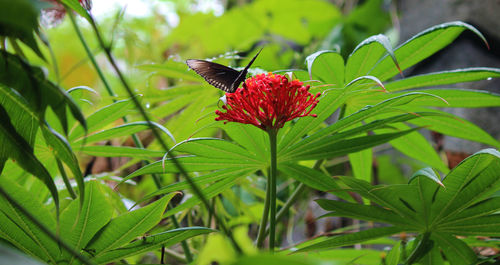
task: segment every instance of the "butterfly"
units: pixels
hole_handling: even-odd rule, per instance
[[[201,76],[211,85],[226,92],[233,93],[245,79],[248,70],[262,50],[259,51],[242,71],[238,71],[229,67],[216,63],[203,60],[191,59],[187,60],[186,64],[198,74]]]

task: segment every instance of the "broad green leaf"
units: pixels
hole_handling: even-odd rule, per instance
[[[475,264],[477,260],[476,254],[474,252],[467,244],[453,236],[445,233],[432,233],[431,238],[433,240],[439,245],[450,264],[465,265]]]
[[[398,243],[394,244],[391,250],[386,257],[385,262],[386,265],[398,265],[400,260],[401,252],[401,242],[396,242]]]
[[[310,55],[306,59],[307,66],[309,73],[311,79],[318,79],[324,83],[328,84],[333,85],[338,88],[344,87],[344,61],[342,57],[339,53],[332,51],[319,51],[315,53]]]
[[[386,83],[385,88],[391,92],[409,89],[452,84],[482,80],[500,77],[500,69],[496,68],[476,67],[478,68],[470,68],[458,69],[449,71],[437,72],[409,77],[395,81]]]
[[[257,264],[262,265],[274,265],[278,264],[297,265],[312,265],[331,264],[324,261],[305,256],[301,256],[300,258],[295,257],[298,255],[292,256],[273,255],[267,254],[259,254],[261,255],[249,256],[242,256],[235,261],[229,264],[234,265],[253,265]]]
[[[397,48],[396,48],[394,53],[399,63],[401,70],[404,70],[412,66],[430,56],[448,45],[452,42],[465,30],[470,30],[486,42],[484,36],[476,29],[471,25],[461,22],[448,22],[430,28],[416,35]],[[378,77],[382,82],[394,76],[398,73],[398,69],[394,65],[391,56],[385,56],[368,74]]]
[[[77,251],[80,251],[92,238],[100,229],[108,223],[112,216],[113,209],[111,207],[108,203],[103,192],[100,187],[102,185],[95,181],[89,181],[86,185],[84,202],[81,204],[76,200],[72,201],[68,207],[61,213],[60,222],[60,232],[64,237],[65,241]],[[72,264],[74,257],[65,252],[66,256],[65,258],[69,260],[68,264]]]
[[[488,215],[496,212],[500,210],[500,197],[492,197],[477,203],[471,206],[459,213],[447,219],[448,221],[444,222],[443,225],[447,225],[447,224],[456,222],[457,221],[461,221],[476,218],[482,216]]]
[[[4,197],[0,195],[0,210],[9,221],[2,225],[2,232],[14,240],[20,240],[20,242],[28,243],[28,245],[22,247],[23,250],[25,248],[30,252],[38,256],[55,263],[60,251],[58,244],[45,233],[34,223]],[[1,184],[3,189],[19,204],[49,230],[56,231],[56,221],[51,213],[40,201],[32,199],[31,194],[22,187],[8,178],[4,177]],[[33,242],[27,239],[24,235],[28,236]],[[24,232],[18,233],[18,228]],[[35,249],[33,243],[40,249]],[[10,228],[14,231],[4,230]],[[19,245],[16,241],[13,245]]]
[[[85,18],[90,24],[92,19],[86,9],[82,7],[78,0],[61,0],[61,2],[65,4],[69,7],[74,11],[84,18]]]
[[[105,264],[135,255],[163,247],[168,247],[185,240],[196,236],[213,232],[214,230],[202,227],[188,227],[184,228],[176,229],[153,235],[144,237],[141,239],[137,240],[122,247],[107,252],[94,260],[97,264]]]
[[[14,90],[25,99],[28,106],[38,117],[44,117],[47,106],[49,105],[59,120],[65,132],[67,132],[67,116],[66,107],[68,107],[74,118],[86,129],[86,121],[77,104],[69,97],[68,93],[47,79],[41,68],[32,66],[22,59],[7,52],[3,52],[0,58],[0,82]]]
[[[496,237],[500,236],[500,214],[495,214],[491,215],[474,218],[467,218],[464,220],[459,220],[452,223],[447,223],[437,227],[438,231],[447,233],[451,233],[457,235],[470,236],[479,236]]]
[[[251,172],[246,169],[236,168],[226,168],[221,170],[216,171],[197,177],[192,177],[193,182],[198,186],[207,184],[213,182],[217,181],[236,175],[240,176],[251,173]],[[185,190],[191,188],[190,182],[185,181],[178,181],[172,184],[163,187],[147,195],[146,195],[136,202],[137,205],[142,202],[150,199],[156,196],[177,191]]]
[[[34,37],[35,33],[39,34],[39,29],[38,18],[43,5],[33,0],[20,0],[16,1],[4,0],[0,0],[0,36],[5,36],[20,40],[33,50],[40,58],[44,59],[44,57],[40,50]]]
[[[234,123],[228,123],[221,127],[228,135],[231,139],[237,143],[242,146],[248,151],[263,159],[267,159],[269,156],[269,142],[268,135],[262,130],[251,125],[246,124]]]
[[[439,248],[440,247],[435,244],[434,244],[433,248],[424,256],[418,261],[419,264],[426,265],[443,265],[445,264],[443,258],[443,257]]]
[[[487,144],[495,147],[500,149],[500,142],[498,141],[489,134],[482,129],[476,125],[466,120],[451,114],[437,110],[430,110],[437,113],[448,114],[440,116],[441,115],[434,116],[430,116],[424,117],[410,121],[410,123],[423,127],[426,126],[430,130],[438,132],[447,135],[464,139]],[[418,107],[414,107],[414,109],[418,109]]]
[[[158,224],[162,218],[162,215],[168,203],[175,194],[170,194],[147,206],[131,212],[123,214],[113,219],[96,234],[85,248],[96,254],[92,257],[96,260],[111,250],[119,248],[137,237],[142,235]]]
[[[9,116],[1,104],[0,107],[0,139],[3,139],[2,149],[2,153],[7,155],[17,163],[25,170],[41,180],[47,187],[51,193],[57,208],[59,204],[59,199],[57,189],[53,180],[48,171],[33,153],[33,147],[20,135],[17,132],[13,125],[11,124]]]
[[[347,59],[345,78],[346,82],[349,82],[360,76],[366,75],[382,56],[386,53],[392,58],[396,67],[399,67],[396,60],[393,49],[390,43],[390,40],[384,35],[380,34],[368,38],[359,44],[349,56],[348,61]]]
[[[299,249],[297,252],[315,251],[322,250],[326,250],[335,248],[339,247],[352,245],[363,242],[368,240],[391,235],[404,231],[404,229],[397,227],[382,227],[380,228],[374,228],[366,230],[359,232],[342,235],[331,238],[304,248]]]
[[[298,160],[311,160],[331,158],[346,155],[350,153],[356,152],[382,144],[413,132],[420,128],[416,128],[399,132],[374,135],[362,136],[344,140],[329,142],[329,137],[326,137],[325,140],[310,147],[309,149],[294,153],[289,155],[279,162]]]
[[[449,171],[448,167],[443,161],[432,145],[428,142],[426,138],[422,136],[419,132],[414,132],[407,135],[403,138],[395,139],[389,142],[393,147],[407,156],[418,160],[423,162],[445,173]],[[393,127],[400,131],[405,131],[412,128],[404,124],[400,123],[398,124],[392,124]],[[376,131],[376,133],[388,133],[394,131],[393,129],[381,129]]]
[[[497,177],[500,170],[500,153],[493,149],[484,149],[470,156],[458,165],[444,178],[443,183],[446,189],[439,189],[435,196],[434,204],[432,204],[433,214],[431,219],[435,222],[441,222],[445,218],[451,218],[457,213],[492,194],[498,190],[500,186],[500,178]]]
[[[381,102],[374,106],[367,106],[357,112],[350,115],[325,128],[322,129],[294,145],[288,146],[292,144],[291,139],[288,145],[280,146],[278,153],[280,157],[291,152],[296,152],[297,147],[298,148],[304,149],[306,145],[314,143],[326,138],[329,135],[350,127],[358,123],[375,115],[389,111],[394,111],[394,108],[404,105],[420,97],[429,96],[433,95],[422,93],[409,93],[407,94],[391,98]],[[304,129],[302,136],[305,131]],[[359,131],[360,133],[364,131]]]
[[[228,189],[234,185],[237,179],[238,178],[249,174],[253,171],[247,171],[242,174],[232,175],[221,180],[202,189],[203,194],[206,199],[210,199]],[[164,215],[163,218],[170,216],[186,209],[189,209],[194,206],[198,204],[201,200],[197,196],[193,196],[181,204],[172,209],[168,210]]]
[[[53,150],[53,154],[58,158],[64,162],[70,169],[73,174],[73,176],[77,183],[80,193],[80,200],[84,200],[84,186],[83,175],[80,168],[77,158],[66,139],[61,135],[51,128],[42,123],[41,128],[46,144]]]
[[[248,163],[244,161],[241,161],[229,159],[212,159],[200,157],[192,156],[186,157],[177,157],[176,159],[184,168],[188,172],[193,172],[208,171],[229,168],[234,167],[247,168],[255,170],[259,168],[254,168],[255,163]],[[158,161],[145,166],[135,171],[124,178],[121,182],[123,182],[134,177],[146,174],[150,174],[177,173],[179,169],[173,164],[172,160],[168,159],[163,166],[163,161]]]
[[[126,115],[128,111],[131,111],[134,107],[133,101],[130,99],[126,99],[124,100],[120,100],[98,110],[89,116],[88,115],[87,119],[88,132],[93,132],[104,127],[108,125],[114,121]],[[80,125],[70,132],[69,139],[73,141],[84,135],[85,131]]]
[[[429,97],[421,97],[410,102],[405,106],[409,109],[413,110],[414,107],[421,106],[446,107],[469,108],[500,106],[500,94],[493,93],[481,90],[461,89],[421,89],[419,90],[413,90],[413,92],[428,93],[436,96],[435,98]],[[374,104],[389,97],[404,94],[407,92],[397,92],[395,93],[384,94],[380,93],[371,95],[362,99],[356,98],[356,103],[361,105]]]
[[[287,177],[291,177],[304,184],[312,188],[322,191],[326,191],[339,190],[340,188],[339,186],[333,178],[324,174],[323,172],[293,163],[278,163],[278,170],[286,174]]]
[[[334,200],[320,199],[315,201],[320,205],[320,207],[328,211],[334,211],[326,215],[329,216],[340,216],[353,218],[370,221],[389,223],[395,225],[405,227],[408,222],[402,217],[392,211],[378,206],[372,205],[366,205],[355,203],[343,202]]]
[[[240,146],[232,142],[217,138],[192,138],[179,143],[173,147],[168,152],[177,151],[184,152],[201,157],[226,159],[242,160],[258,164],[262,164],[267,162],[264,158],[260,158],[255,155],[250,153],[246,150]]]
[[[371,149],[366,149],[361,151],[353,153],[348,154],[351,167],[353,172],[353,176],[359,179],[365,180],[366,181],[371,182],[372,178],[373,158],[373,154]]]
[[[73,142],[72,145],[75,146],[82,143],[88,144],[100,141],[102,141],[125,136],[129,136],[136,133],[146,130],[150,129],[148,122],[142,121],[133,122],[121,125],[92,134]],[[175,142],[173,135],[166,128],[159,124],[154,122],[149,123],[163,132],[171,138]]]
[[[278,134],[278,152],[279,154],[290,146],[309,133],[314,129],[318,128],[322,124],[324,120],[331,116],[344,101],[344,89],[335,89],[331,90],[325,91],[321,97],[319,97],[319,102],[315,109],[311,112],[317,115],[317,118],[311,117],[304,117],[299,119],[286,133],[282,133]]]
[[[381,81],[376,78],[377,77],[371,76],[361,76],[356,78],[347,84],[346,83],[345,88],[346,92],[350,92],[356,90],[354,89],[361,90],[366,89],[371,87],[378,86],[385,90],[385,88]]]
[[[82,152],[89,155],[101,157],[137,157],[146,159],[150,158],[161,157],[165,154],[163,151],[150,150],[141,148],[122,146],[96,145],[98,146],[83,146],[76,151]]]

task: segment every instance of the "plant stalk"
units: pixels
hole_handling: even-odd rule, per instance
[[[276,182],[277,174],[277,137],[278,129],[272,129],[268,131],[270,143],[270,149],[271,161],[269,178],[268,183],[270,187],[269,197],[270,203],[270,218],[269,223],[270,221],[269,230],[270,230],[269,235],[269,248],[271,253],[274,252],[276,232],[276,189],[277,189],[276,185],[277,181]]]
[[[267,226],[269,214],[270,202],[270,197],[271,187],[269,177],[270,179],[270,170],[268,173],[268,179],[266,185],[266,194],[264,203],[264,207],[261,221],[258,232],[257,241],[257,248],[261,249],[263,246],[264,241],[269,231],[268,232]]]
[[[117,95],[111,87],[108,82],[99,66],[96,61],[94,56],[84,38],[80,30],[78,25],[75,20],[73,13],[67,9],[69,16],[75,31],[86,52],[88,57],[95,69],[105,88],[108,93],[108,95],[112,97],[112,101],[114,102],[118,101],[116,99]],[[192,262],[193,258],[192,254],[186,241],[184,239],[181,243],[185,255],[188,262]],[[144,148],[144,146],[136,134],[132,134],[131,136],[136,147],[140,148]],[[162,187],[160,179],[158,175],[152,173],[153,180],[158,190]],[[171,215],[170,217],[175,228],[180,228],[180,226],[175,215]],[[126,116],[123,116],[122,119],[125,123],[129,121]],[[146,165],[150,163],[145,160],[141,162]]]

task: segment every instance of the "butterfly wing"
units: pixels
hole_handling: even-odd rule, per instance
[[[240,75],[240,71],[238,71],[220,64],[202,60],[191,59],[186,61],[186,64],[198,74],[204,78],[209,84],[224,91],[231,93],[235,91],[238,88],[233,85]]]
[[[262,47],[259,51],[252,59],[244,69],[245,70],[240,71],[239,74],[231,86],[232,87],[236,90],[240,84],[242,82],[245,80],[247,73],[248,70],[262,50]]]

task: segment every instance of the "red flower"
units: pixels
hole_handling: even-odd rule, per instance
[[[225,112],[216,109],[217,121],[236,122],[247,124],[251,124],[267,131],[282,128],[286,122],[298,117],[311,116],[316,117],[316,114],[310,114],[317,104],[320,93],[314,95],[308,92],[310,85],[303,86],[303,83],[297,80],[289,81],[285,76],[276,74],[268,73],[267,75],[261,74],[245,80],[243,88],[239,88],[233,93],[226,93],[227,104],[222,107]]]

